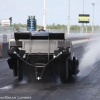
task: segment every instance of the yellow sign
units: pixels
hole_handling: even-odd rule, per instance
[[[88,14],[79,14],[79,15],[78,19],[79,23],[89,23],[90,19],[90,15]]]

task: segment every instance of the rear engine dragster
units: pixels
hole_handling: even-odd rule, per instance
[[[58,33],[42,32],[38,32],[31,34],[33,33],[27,32],[15,32],[14,35],[15,39],[10,39],[9,43],[9,47],[8,54],[10,57],[10,59],[8,59],[8,64],[11,70],[12,68],[14,75],[14,76],[18,76],[18,79],[21,80],[22,80],[25,74],[25,70],[24,72],[25,67],[29,67],[28,68],[32,67],[34,69],[29,72],[32,73],[33,73],[36,79],[40,80],[41,79],[48,74],[50,74],[54,75],[59,76],[62,81],[65,82],[67,81],[69,77],[73,75],[75,76],[78,74],[79,70],[78,66],[79,64],[78,60],[77,59],[74,55],[73,49],[72,45],[71,40],[65,39],[65,34],[63,33]]]

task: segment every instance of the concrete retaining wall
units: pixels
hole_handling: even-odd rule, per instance
[[[8,42],[3,42],[1,43],[0,44],[0,58],[4,58],[9,57],[8,54]]]

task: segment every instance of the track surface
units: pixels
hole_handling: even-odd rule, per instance
[[[55,82],[46,81],[41,81],[29,82],[25,84],[18,84],[21,83],[17,80],[17,76],[15,79],[13,76],[12,70],[10,70],[7,64],[7,63],[6,59],[1,59],[0,62],[0,100],[2,100],[1,96],[2,97],[6,96],[11,97],[17,97],[15,98],[20,99],[20,97],[30,97],[32,98],[26,100],[100,100],[100,66],[100,62],[98,62],[93,66],[83,69],[82,70],[80,65],[80,70],[81,70],[79,74],[78,74],[76,78],[74,77],[73,77],[65,84],[60,82],[59,80]],[[82,56],[84,53],[84,48],[82,47],[78,47],[74,49],[75,55],[79,60],[80,60]],[[13,100],[12,98],[9,100]],[[24,100],[26,99],[22,99],[20,100]]]

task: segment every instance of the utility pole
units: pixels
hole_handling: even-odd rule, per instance
[[[67,34],[71,33],[70,32],[70,0],[68,0],[68,19],[67,30]]]
[[[83,1],[83,15],[84,13],[84,0]]]
[[[82,23],[82,33],[84,33],[84,23]],[[83,15],[84,13],[84,0],[83,1]]]
[[[92,3],[93,7],[93,17],[92,28],[92,33],[94,33],[94,7],[95,3]]]
[[[87,32],[87,22],[86,24],[86,34]]]
[[[43,17],[43,22],[44,30],[46,30],[46,0],[44,0],[44,4]]]

